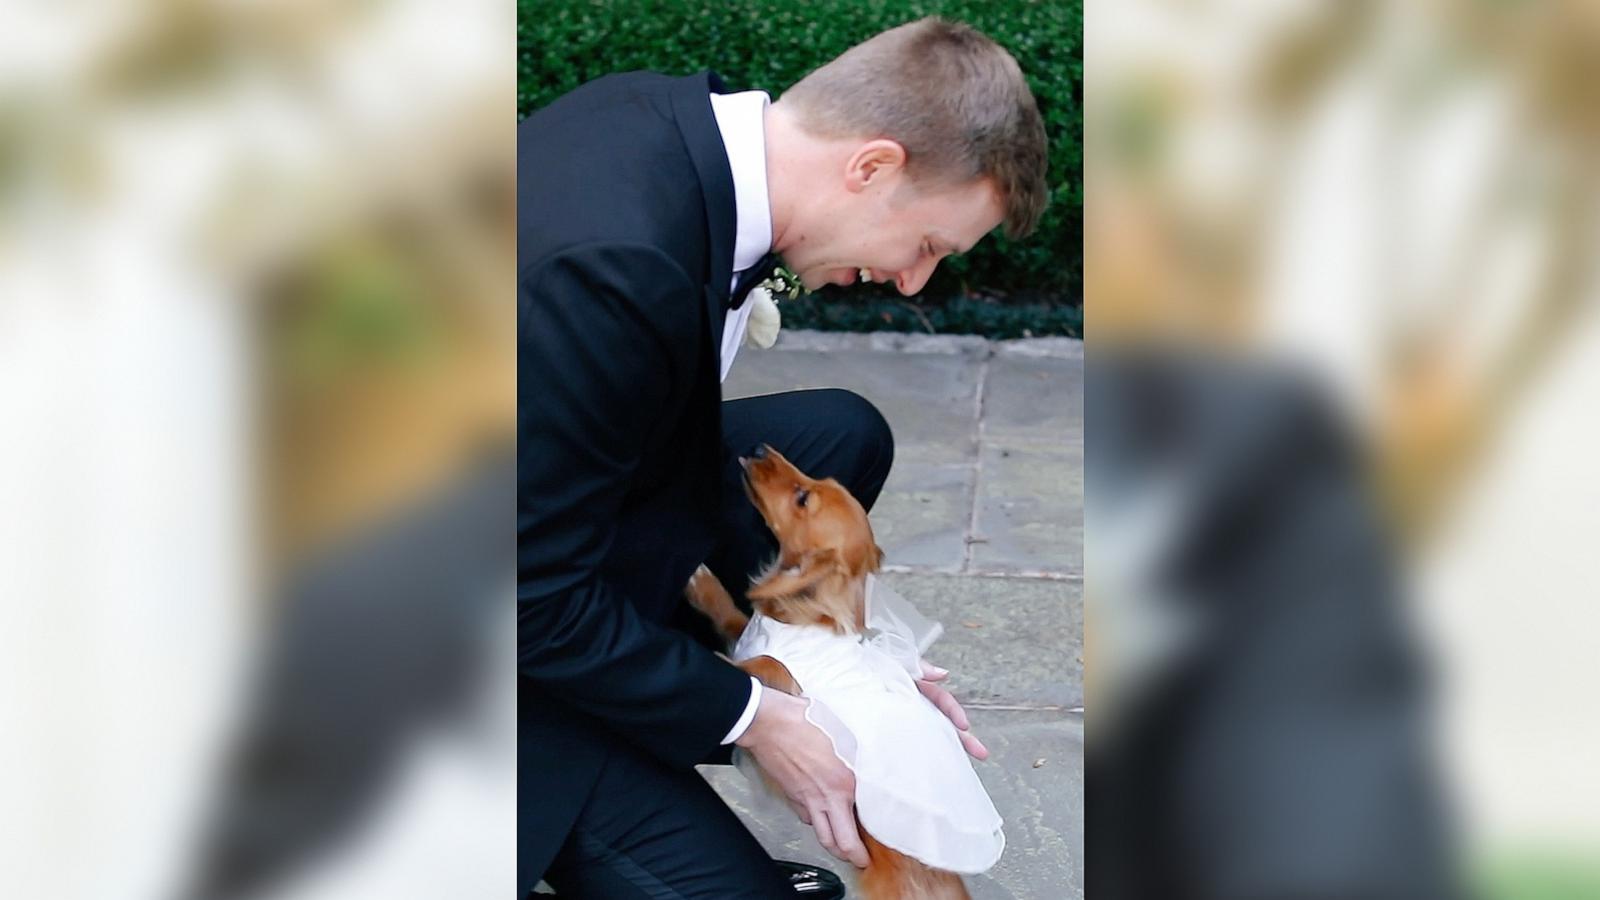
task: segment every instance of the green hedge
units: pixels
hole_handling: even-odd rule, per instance
[[[948,321],[936,329],[984,333],[1016,321],[1027,310],[1041,311],[1034,333],[1080,333],[1062,323],[1081,322],[1082,98],[1082,1],[890,0],[725,0],[721,2],[678,0],[518,0],[519,116],[524,116],[584,82],[608,73],[643,69],[682,75],[710,67],[734,89],[760,89],[776,95],[817,66],[871,35],[925,15],[939,15],[973,25],[1006,47],[1023,67],[1044,118],[1050,146],[1051,204],[1034,236],[1011,243],[997,230],[967,256],[947,259],[914,304]],[[851,288],[851,304],[883,311],[904,310],[903,300],[886,288]],[[827,288],[807,307],[818,311],[812,327],[833,327],[822,312],[841,300]],[[932,316],[910,316],[916,329],[925,329]],[[881,291],[877,300],[863,305],[863,291]]]

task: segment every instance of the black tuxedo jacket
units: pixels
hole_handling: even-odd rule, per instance
[[[690,767],[713,752],[750,700],[749,678],[665,622],[683,601],[682,586],[712,548],[722,460],[718,355],[731,274],[736,219],[732,175],[708,98],[722,83],[710,72],[682,78],[634,72],[601,78],[569,93],[521,123],[518,134],[519,402],[518,499],[519,778],[519,897],[532,887],[565,837],[609,747],[625,741],[672,766]]]

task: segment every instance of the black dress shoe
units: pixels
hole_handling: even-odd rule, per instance
[[[779,869],[787,877],[795,895],[810,900],[842,900],[846,896],[844,885],[840,878],[831,871],[812,865],[782,860],[773,860]]]

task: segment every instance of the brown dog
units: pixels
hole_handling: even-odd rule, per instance
[[[883,553],[874,540],[867,514],[859,502],[834,479],[812,480],[770,447],[763,446],[739,462],[744,467],[746,492],[779,542],[779,556],[747,593],[758,612],[787,624],[825,628],[839,634],[859,634],[865,627],[866,577],[880,568]],[[969,896],[958,874],[930,867],[875,840],[856,819],[870,862],[859,878],[861,891],[868,900],[967,900]],[[731,646],[749,623],[712,572],[701,566],[685,589],[690,604],[707,616]],[[798,696],[802,690],[788,669],[772,656],[757,656],[736,664],[767,686]]]

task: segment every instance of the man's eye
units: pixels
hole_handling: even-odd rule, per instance
[[[797,505],[801,507],[805,507],[809,496],[809,490],[802,488],[797,491],[796,499]]]

